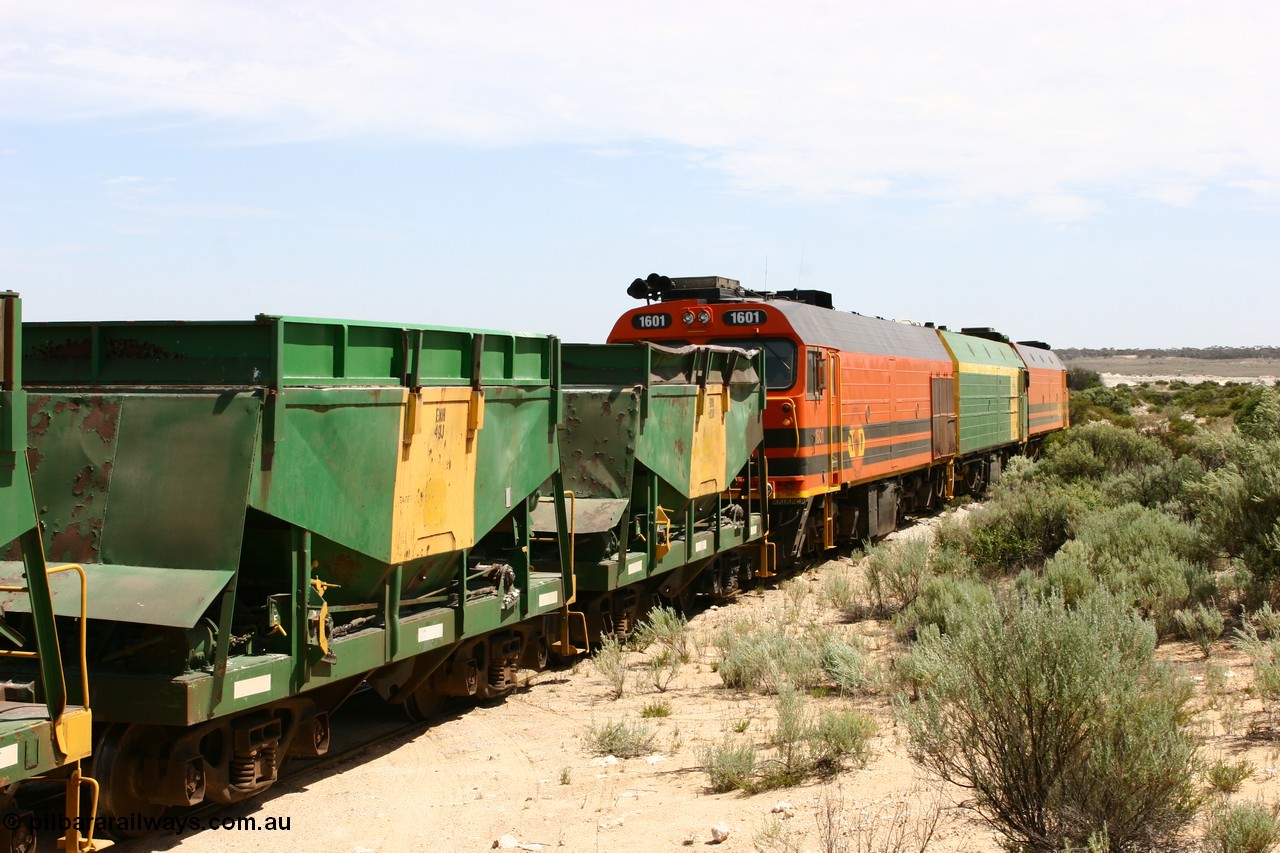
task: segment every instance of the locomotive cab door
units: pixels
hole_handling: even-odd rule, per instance
[[[954,455],[957,450],[955,379],[950,377],[932,377],[931,381],[933,454],[935,459]]]

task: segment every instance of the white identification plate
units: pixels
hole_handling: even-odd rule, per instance
[[[0,769],[5,769],[15,766],[19,760],[19,747],[17,743],[0,748]]]
[[[271,674],[267,674],[238,681],[234,684],[233,695],[235,699],[239,699],[263,693],[269,692],[271,688]]]
[[[627,574],[630,575],[640,573],[643,567],[643,560],[638,558],[628,562],[627,569]]]
[[[442,623],[438,623],[421,627],[418,629],[417,636],[419,643],[442,638],[444,634],[444,627]]]
[[[557,604],[558,600],[558,591],[551,591],[539,595],[538,600],[538,606],[541,607]]]
[[[702,540],[695,542],[694,548],[695,554],[706,550],[708,544],[706,540]]]

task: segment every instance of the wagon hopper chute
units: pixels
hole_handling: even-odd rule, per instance
[[[764,509],[750,494],[751,477],[760,478],[761,412],[764,405],[763,352],[721,347],[668,348],[644,344],[566,345],[562,348],[565,409],[559,449],[565,486],[570,492],[577,586],[590,633],[627,634],[655,595],[687,604],[695,592],[724,593],[750,579],[765,528]],[[535,518],[535,526],[548,532],[558,529],[554,516],[544,508]]]
[[[284,754],[320,754],[328,748],[329,715],[367,677],[384,697],[418,714],[440,695],[502,696],[513,687],[516,666],[542,660],[566,602],[569,566],[530,566],[530,516],[543,488],[557,485],[558,342],[554,337],[261,315],[252,322],[28,324],[25,350],[33,469],[50,557],[83,562],[96,594],[90,604],[91,690],[98,718],[109,722],[95,759],[108,813],[148,813],[201,801],[235,802],[272,785]],[[68,591],[55,584],[54,610],[72,616]]]

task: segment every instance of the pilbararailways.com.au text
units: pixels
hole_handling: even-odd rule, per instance
[[[291,817],[268,817],[246,816],[242,817],[214,816],[145,815],[137,813],[117,816],[79,817],[73,823],[81,835],[87,835],[92,826],[94,835],[117,834],[167,833],[177,835],[202,831],[291,831]],[[31,816],[9,812],[0,821],[7,829],[14,830],[25,824],[34,832],[50,831],[63,833],[72,827],[73,821],[62,815]]]

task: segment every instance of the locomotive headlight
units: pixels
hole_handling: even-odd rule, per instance
[[[692,325],[694,321],[695,317],[694,313],[690,310],[686,310],[682,316],[683,323],[687,325]]]
[[[708,324],[711,320],[711,313],[706,309],[702,309],[698,314],[697,319],[700,324]]]

